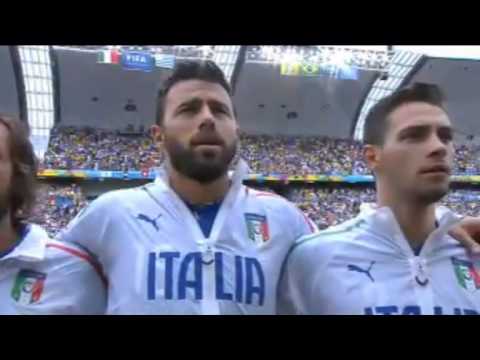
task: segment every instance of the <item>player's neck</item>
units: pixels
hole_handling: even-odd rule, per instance
[[[192,204],[204,204],[217,202],[223,199],[228,191],[230,186],[230,182],[227,174],[210,183],[206,184],[201,183],[190,178],[188,178],[174,170],[171,170],[169,176],[170,186],[182,199]]]
[[[16,232],[11,223],[9,211],[0,219],[0,253],[12,247],[17,240],[18,236]]]
[[[435,204],[425,204],[412,202],[404,198],[400,199],[395,199],[391,196],[383,196],[379,193],[377,197],[379,207],[380,206],[388,206],[392,211],[405,237],[413,248],[421,247],[428,237],[435,229],[435,225],[436,221],[435,216]]]

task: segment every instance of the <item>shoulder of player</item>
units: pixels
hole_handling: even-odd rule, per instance
[[[59,272],[71,272],[73,268],[78,273],[77,271],[82,271],[89,272],[93,271],[97,273],[105,284],[106,282],[101,266],[97,260],[88,252],[78,245],[71,243],[67,243],[55,240],[48,240],[45,245],[46,250],[45,253],[45,265],[48,269],[52,267]]]
[[[328,229],[317,232],[316,233],[304,236],[297,240],[292,250],[297,248],[297,251],[310,251],[317,249],[324,251],[335,248],[344,244],[351,243],[361,232],[360,226],[363,220],[359,217],[354,218],[337,225],[328,228]]]
[[[139,194],[142,194],[146,192],[142,190],[147,186],[145,185],[141,185],[143,186],[132,187],[134,188],[123,189],[113,190],[106,193],[100,196],[99,199],[102,198],[106,199],[103,201],[115,202],[113,201],[123,200],[126,198],[133,198],[138,197]]]
[[[248,199],[265,204],[273,206],[282,208],[286,207],[291,208],[297,208],[294,204],[285,198],[277,194],[271,192],[263,191],[256,190],[247,186],[244,186],[244,190]]]
[[[93,257],[89,253],[79,246],[73,243],[68,243],[56,240],[50,239],[45,244],[46,251],[45,256],[47,260],[51,260],[71,262],[89,263],[94,261]]]
[[[244,186],[247,198],[257,204],[261,204],[261,206],[274,213],[284,217],[287,219],[297,219],[295,221],[303,221],[307,223],[311,232],[316,232],[316,227],[314,224],[296,204],[279,195],[270,192],[260,191]]]
[[[143,190],[144,186],[133,187],[135,188],[113,190],[105,193],[101,195],[93,201],[90,205],[91,207],[99,210],[105,207],[109,207],[109,210],[123,206],[127,203],[138,201],[145,198],[141,195],[148,196],[146,192]]]

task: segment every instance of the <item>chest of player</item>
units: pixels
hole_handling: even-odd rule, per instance
[[[396,315],[419,315],[423,314],[444,315],[452,314],[459,315],[480,313],[480,279],[477,266],[466,257],[463,251],[455,253],[445,254],[431,258],[416,256],[410,258],[393,254],[385,254],[368,259],[361,257],[338,255],[331,259],[325,275],[324,287],[316,289],[321,299],[320,312],[335,314]]]
[[[172,309],[168,305],[177,306],[175,302],[182,301],[194,304],[207,300],[265,309],[269,314],[274,311],[279,273],[285,255],[294,239],[287,239],[288,232],[271,222],[269,214],[263,211],[247,208],[247,211],[230,211],[219,228],[215,229],[218,224],[213,223],[212,234],[216,229],[217,234],[214,239],[205,237],[193,214],[186,214],[182,217],[171,216],[168,212],[160,212],[155,215],[154,209],[131,209],[129,216],[109,232],[109,236],[122,238],[121,242],[110,241],[106,243],[116,244],[108,249],[108,259],[104,259],[107,272],[110,278],[110,294],[122,294],[119,300],[126,308],[131,303],[143,303],[149,308],[156,304],[158,309]],[[130,233],[130,239],[124,235]]]

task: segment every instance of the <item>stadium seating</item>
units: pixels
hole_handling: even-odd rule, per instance
[[[254,173],[274,175],[278,174],[299,175],[315,174],[330,175],[346,175],[353,174],[362,175],[370,173],[362,158],[362,148],[360,143],[349,139],[333,139],[325,137],[290,137],[263,135],[258,136],[241,134],[241,155],[248,163]],[[47,169],[108,170],[146,170],[159,165],[162,160],[158,150],[148,135],[121,135],[112,131],[84,128],[78,129],[70,128],[57,128],[52,131],[50,142],[42,166]],[[464,175],[480,174],[480,164],[476,159],[478,150],[472,146],[460,145],[455,149],[455,174]]]
[[[249,164],[252,172],[267,175],[303,175],[314,174],[333,175],[366,174],[370,173],[362,159],[361,143],[347,139],[334,139],[326,137],[289,137],[266,135],[251,135],[241,134],[241,155]],[[52,131],[50,142],[42,165],[43,169],[114,170],[147,170],[160,164],[162,160],[157,147],[152,141],[148,134],[124,135],[111,131],[97,129],[68,127],[56,128]],[[358,212],[361,202],[375,202],[375,191],[371,188],[357,189],[345,188],[301,187],[291,189],[288,198],[295,203],[322,229],[338,224],[355,216]],[[39,192],[40,196],[31,221],[42,224],[52,236],[70,221],[87,202],[79,187],[75,185],[67,186],[51,185]],[[457,190],[451,192],[442,202],[460,214],[480,215],[480,196],[478,192],[465,190]],[[473,146],[462,145],[455,147],[455,174],[464,175],[480,174],[480,164],[476,161],[478,149]],[[263,184],[262,189],[269,190]]]
[[[53,236],[60,230],[65,227],[78,212],[87,205],[87,201],[79,186],[73,184],[68,186],[52,185],[43,185],[37,192],[38,196],[36,205],[32,211],[31,222],[42,225],[49,234]]]
[[[375,193],[373,189],[330,188],[315,188],[294,188],[287,197],[306,213],[317,225],[321,229],[336,225],[353,217],[358,214],[361,202],[375,202]],[[64,186],[54,185],[49,185],[41,189],[38,200],[31,219],[35,223],[43,225],[52,237],[60,230],[88,203],[79,186],[73,185]],[[480,192],[465,190],[454,190],[441,202],[460,214],[476,216],[480,215]],[[262,190],[273,191],[265,186],[261,186]]]
[[[143,170],[158,166],[160,159],[159,152],[147,135],[120,135],[112,131],[85,128],[77,129],[69,127],[52,130],[49,145],[42,164],[43,168],[53,169],[102,170],[119,170],[123,171],[134,170]]]

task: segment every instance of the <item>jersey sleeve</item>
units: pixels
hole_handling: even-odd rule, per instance
[[[296,225],[297,223],[296,230],[295,239],[299,239],[300,237],[310,235],[318,232],[318,228],[315,224],[302,210],[295,206],[296,216]]]
[[[287,256],[283,267],[279,285],[277,308],[277,313],[285,315],[305,314],[309,314],[309,304],[312,291],[316,286],[319,261],[315,261],[315,255],[306,242],[310,238],[314,235],[299,239]]]
[[[79,245],[97,257],[102,253],[102,246],[104,239],[108,232],[110,221],[112,214],[115,210],[115,205],[108,193],[96,199],[80,212],[70,223],[65,229],[61,231],[57,237],[58,241],[73,243]]]
[[[73,264],[67,266],[59,271],[58,276],[62,276],[64,279],[58,279],[58,283],[61,283],[61,288],[53,290],[52,297],[64,297],[65,306],[59,306],[57,311],[65,314],[80,315],[96,315],[105,314],[106,310],[107,296],[107,283],[99,267],[93,265],[93,259],[89,261],[80,259]],[[53,298],[52,303],[57,302]]]

